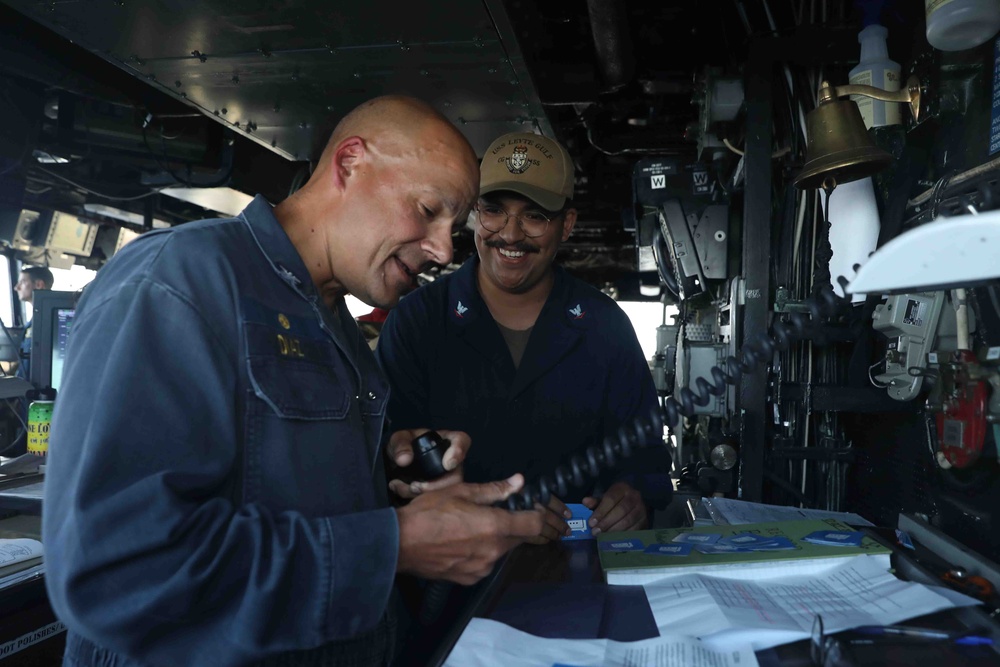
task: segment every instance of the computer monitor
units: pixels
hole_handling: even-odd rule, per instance
[[[31,324],[31,351],[29,380],[36,388],[51,387],[58,391],[60,387],[68,337],[75,313],[76,293],[44,290],[34,290],[32,295],[33,313]]]

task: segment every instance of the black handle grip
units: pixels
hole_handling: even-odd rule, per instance
[[[414,464],[419,471],[423,479],[428,481],[438,478],[448,472],[444,465],[443,459],[450,442],[435,431],[429,431],[413,439],[412,444],[414,455]]]
[[[443,463],[444,454],[449,445],[448,441],[435,431],[431,430],[413,439],[412,444],[414,456],[414,465],[423,479],[428,481],[438,478],[447,472]],[[431,581],[428,586],[417,614],[417,620],[421,626],[427,627],[433,624],[440,616],[446,604],[452,587],[447,581]]]

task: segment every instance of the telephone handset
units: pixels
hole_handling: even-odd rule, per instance
[[[775,352],[787,350],[792,340],[804,338],[820,319],[836,316],[852,304],[848,298],[837,296],[830,288],[824,288],[803,303],[808,313],[788,313],[788,323],[777,320],[773,322],[771,334],[762,334],[742,347],[740,359],[730,355],[725,361],[725,368],[716,365],[710,369],[711,382],[702,377],[695,378],[696,392],[687,387],[680,389],[678,400],[671,396],[664,399],[662,406],[621,426],[615,434],[605,437],[601,444],[591,446],[570,457],[567,464],[558,466],[551,475],[544,475],[527,483],[521,492],[512,495],[502,505],[511,510],[532,509],[536,504],[547,505],[552,495],[565,496],[570,484],[581,488],[587,480],[597,478],[604,468],[615,466],[618,461],[631,455],[633,450],[662,443],[662,426],[676,427],[683,416],[695,416],[695,406],[706,406],[713,396],[718,396],[727,391],[727,384],[737,384],[744,373],[752,372],[759,364],[771,361]],[[427,480],[444,473],[441,461],[448,444],[438,433],[429,431],[413,441],[416,462]],[[437,617],[448,589],[435,581],[428,589],[421,615],[424,624]],[[433,474],[436,464],[442,473]],[[842,286],[847,281],[840,277]]]
[[[614,466],[619,459],[629,457],[634,449],[638,449],[653,441],[655,436],[663,433],[659,407],[649,414],[621,427],[615,436],[605,438],[601,445],[587,448],[582,455],[575,455],[570,458],[567,465],[557,467],[551,476],[545,474],[523,488],[520,493],[510,496],[505,503],[501,502],[496,505],[512,510],[531,509],[537,502],[547,505],[553,492],[557,497],[565,497],[571,485],[575,487],[582,487],[588,478],[596,478],[604,468]],[[421,479],[429,481],[438,478],[447,472],[443,464],[443,456],[449,443],[435,431],[429,431],[413,439],[414,464]]]
[[[444,466],[443,458],[448,446],[448,441],[435,431],[429,431],[413,439],[412,446],[414,457],[414,464],[419,471],[422,479],[428,481],[438,478],[448,472]]]
[[[706,406],[713,396],[719,396],[727,390],[727,384],[738,384],[743,374],[751,372],[759,365],[772,359],[775,352],[787,350],[793,340],[805,337],[816,321],[839,314],[851,302],[826,288],[803,303],[808,313],[788,313],[789,322],[774,321],[770,335],[762,334],[742,347],[740,360],[730,355],[725,361],[725,368],[716,365],[710,369],[711,382],[702,377],[695,378],[696,392],[685,386],[679,391],[680,401],[671,396],[664,399],[662,406],[621,426],[617,433],[604,438],[601,444],[592,446],[570,457],[566,464],[558,466],[551,475],[544,475],[527,483],[522,491],[509,497],[504,505],[512,510],[531,509],[537,503],[547,505],[552,494],[565,497],[570,484],[579,488],[589,479],[596,478],[605,467],[612,467],[620,460],[629,456],[634,449],[656,445],[664,424],[672,429],[679,424],[682,416],[695,416],[695,406]],[[413,441],[416,462],[426,479],[432,479],[445,472],[441,462],[448,443],[435,431],[429,431]]]

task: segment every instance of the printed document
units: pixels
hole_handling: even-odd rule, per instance
[[[834,519],[841,522],[857,526],[873,526],[873,524],[857,514],[772,505],[722,498],[702,498],[701,503],[716,525],[731,525],[812,519]]]
[[[37,540],[26,538],[17,538],[15,539],[0,539],[0,566],[4,566],[42,556],[43,552],[42,543]]]
[[[495,621],[474,617],[466,628],[445,663],[445,667],[552,667],[558,665],[565,667],[630,667],[636,665],[647,667],[756,667],[758,663],[749,645],[735,646],[720,650],[706,646],[693,637],[665,636],[633,642],[620,642],[604,639],[556,639],[540,638]]]
[[[660,632],[700,637],[705,644],[721,650],[750,643],[757,650],[809,638],[816,613],[822,615],[825,631],[832,633],[863,625],[888,625],[948,608],[980,604],[976,600],[947,589],[898,580],[873,558],[858,556],[821,574],[776,580],[752,582],[688,574],[644,585],[653,616]]]

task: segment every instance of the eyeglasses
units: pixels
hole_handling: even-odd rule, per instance
[[[814,621],[811,634],[810,655],[813,664],[817,667],[844,667],[852,664],[845,655],[842,643],[834,637],[824,635],[823,622],[821,616],[817,614]]]
[[[528,210],[516,215],[512,215],[498,205],[484,203],[476,206],[476,210],[479,222],[488,231],[496,233],[505,228],[510,218],[514,217],[525,236],[532,238],[541,236],[546,232],[551,218],[538,211]]]

